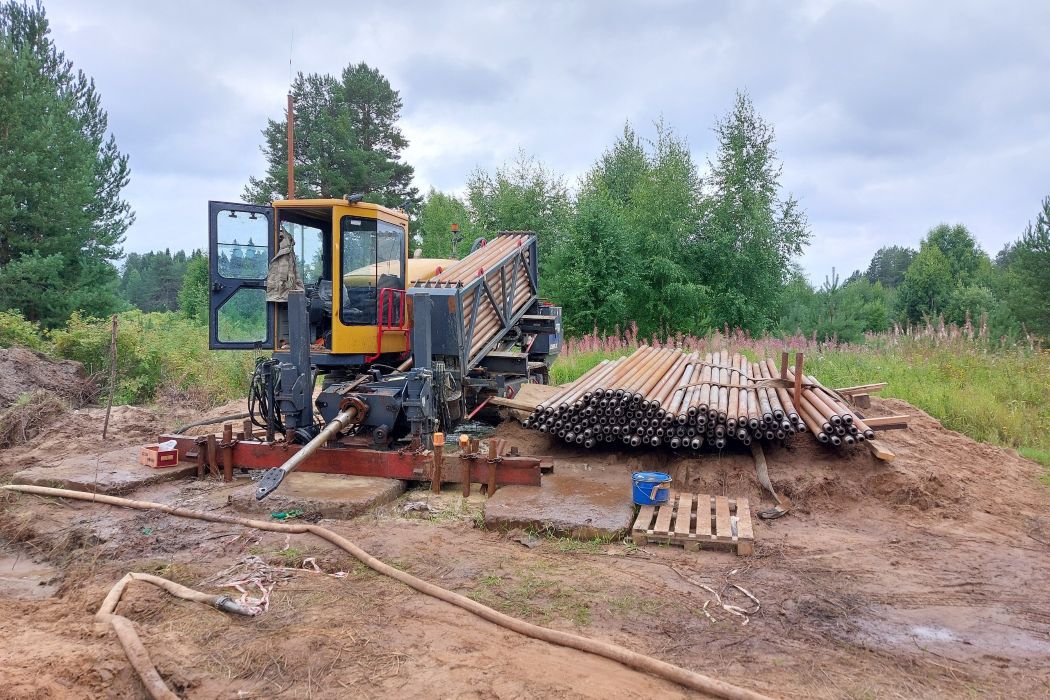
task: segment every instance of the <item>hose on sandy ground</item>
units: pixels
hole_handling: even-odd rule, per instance
[[[141,510],[154,510],[177,516],[244,526],[263,530],[293,534],[313,534],[342,549],[373,570],[399,581],[420,592],[452,604],[500,626],[531,638],[593,654],[612,660],[639,671],[660,677],[686,687],[728,700],[771,700],[768,696],[638,653],[617,645],[558,630],[549,629],[514,618],[468,598],[418,578],[384,563],[345,538],[325,528],[306,523],[275,523],[207,512],[200,512],[157,503],[84,492],[28,485],[5,485],[4,489],[17,492],[95,502]]]
[[[95,616],[97,622],[111,624],[128,659],[139,676],[149,695],[154,700],[179,700],[178,695],[171,691],[161,677],[130,620],[114,612],[128,584],[134,581],[148,582],[163,589],[172,595],[186,600],[208,604],[220,610],[252,617],[253,612],[225,596],[200,592],[164,578],[147,574],[131,572],[127,574],[115,584],[107,595]]]

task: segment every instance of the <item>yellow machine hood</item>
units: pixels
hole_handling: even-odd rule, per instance
[[[386,274],[394,275],[398,273],[399,261],[392,260],[377,264],[360,267],[347,273],[343,276],[343,285],[349,287],[373,286],[378,276]],[[458,261],[445,259],[409,258],[407,262],[408,268],[408,279],[410,283],[418,281],[425,281],[437,274],[439,269],[446,269]]]

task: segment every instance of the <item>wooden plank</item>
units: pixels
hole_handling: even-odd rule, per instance
[[[531,412],[542,402],[556,394],[562,388],[554,386],[530,383],[524,383],[512,398],[500,397],[494,397],[490,398],[490,404]]]
[[[804,357],[804,353],[796,351],[794,373],[794,385],[792,395],[793,405],[801,407],[801,392],[803,376]]]
[[[849,395],[864,393],[878,393],[889,385],[884,382],[880,383],[876,383],[835,389],[838,394]]]
[[[908,415],[893,415],[887,416],[867,418],[863,418],[864,423],[874,430],[881,429],[893,429],[903,427],[908,427],[909,421],[912,416]]]
[[[712,525],[711,519],[712,511],[711,497],[705,494],[697,495],[697,509],[696,534],[698,539],[710,538]]]
[[[754,535],[748,499],[744,498],[737,499],[738,537],[737,554],[741,556],[747,556],[753,553],[753,545]]]
[[[753,528],[748,500],[745,498],[738,498],[737,504],[736,514],[738,518],[738,535],[739,539],[754,539]]]
[[[688,537],[691,533],[691,514],[693,498],[691,494],[678,494],[677,514],[675,520],[674,531],[677,538]]]
[[[676,494],[671,494],[668,502],[659,506],[657,512],[656,523],[653,529],[650,533],[660,535],[670,535],[670,530],[673,508],[672,504]]]
[[[724,538],[731,541],[732,537],[730,515],[730,510],[728,500],[725,496],[715,496],[715,505],[716,538],[720,540]]]
[[[519,400],[516,398],[509,398],[492,396],[489,400],[489,404],[500,406],[522,411],[533,412],[538,404]]]
[[[645,534],[649,529],[652,523],[655,512],[655,507],[648,505],[642,505],[640,508],[632,530],[632,540],[637,545],[646,544],[646,539]]]
[[[865,443],[874,456],[878,459],[887,462],[891,462],[895,460],[896,456],[894,452],[879,440],[866,440]]]

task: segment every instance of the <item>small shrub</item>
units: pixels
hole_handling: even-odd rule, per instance
[[[118,383],[114,402],[121,404],[143,404],[161,397],[170,401],[186,401],[199,409],[245,396],[254,360],[252,352],[212,351],[208,349],[207,329],[177,313],[167,312],[145,313],[134,309],[118,316],[117,357]],[[65,328],[53,331],[54,351],[59,357],[76,360],[82,363],[88,373],[101,379],[108,375],[111,326],[111,320],[90,318],[74,314]]]
[[[39,324],[29,321],[20,312],[0,311],[0,348],[13,347],[24,347],[41,352],[47,352],[49,348],[46,340],[45,333]]]

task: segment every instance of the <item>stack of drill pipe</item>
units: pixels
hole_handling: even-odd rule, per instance
[[[504,297],[504,275],[500,274],[499,262],[520,247],[529,245],[532,234],[506,234],[498,237],[424,283],[423,287],[456,287],[468,284],[480,276],[485,277],[501,310]],[[468,357],[472,357],[493,339],[502,329],[499,317],[480,284],[463,295],[464,322],[466,330],[473,321],[474,331]],[[527,271],[519,265],[514,268],[515,283],[512,313],[516,313],[531,302],[533,295]],[[478,294],[482,295],[477,313],[477,319],[472,319],[475,300]],[[506,285],[512,285],[512,277],[506,274]]]
[[[672,349],[659,349],[643,346],[631,356],[601,363],[536,407],[524,425],[553,434],[568,442],[593,447],[598,444],[621,442],[633,447],[666,445],[672,448],[698,450],[705,446],[721,449],[733,441],[746,445],[755,440],[781,440],[808,428],[787,391],[761,382],[776,376],[771,360],[753,363],[739,353],[717,352],[703,355]]]
[[[837,447],[845,445],[851,445],[875,438],[875,434],[849,406],[835,394],[819,383],[814,377],[803,374],[803,386],[800,406],[803,420],[819,442]],[[795,376],[794,370],[788,369],[788,378],[794,382]]]

